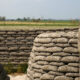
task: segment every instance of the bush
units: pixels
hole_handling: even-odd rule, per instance
[[[25,73],[27,71],[28,65],[29,64],[21,64],[19,65],[18,66],[17,73]]]
[[[10,63],[4,65],[4,69],[6,70],[8,74],[16,72],[15,68],[14,70],[14,65]]]
[[[15,65],[14,65],[10,63],[6,64],[4,64],[4,68],[7,72],[8,74],[15,73],[25,73],[27,71],[28,65],[29,64],[19,64],[15,69]]]

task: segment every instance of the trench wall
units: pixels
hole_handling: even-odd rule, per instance
[[[65,29],[41,29],[27,30],[0,30],[0,63],[5,64],[9,63],[16,64],[23,64],[27,62],[30,55],[31,49],[32,51],[33,42],[35,38],[36,36],[37,38],[37,34],[38,35],[45,32],[70,32],[71,31],[77,33],[78,32],[78,28],[71,28],[73,29],[67,28],[63,28]],[[77,44],[73,44],[76,46],[77,48]]]
[[[34,43],[30,57],[29,62],[29,66],[27,72],[27,80],[80,80],[79,67],[80,63],[79,65],[80,56],[79,58],[78,41],[80,44],[80,40],[77,39],[80,37],[76,31],[74,30],[65,30],[61,31],[51,32],[43,33],[39,35],[35,38]]]

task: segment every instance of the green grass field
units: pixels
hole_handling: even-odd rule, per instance
[[[34,22],[30,21],[32,22],[24,21],[0,21],[0,30],[5,30],[3,29],[9,30],[13,30],[20,29],[24,30],[31,29],[48,29],[61,28],[66,28],[64,27],[73,28],[74,27],[75,28],[79,27],[79,21],[76,20],[76,21],[67,20],[63,21],[56,20],[58,21],[46,21]]]

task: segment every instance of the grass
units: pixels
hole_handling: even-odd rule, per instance
[[[6,30],[4,29],[9,30],[16,30],[23,29],[21,30],[34,29],[48,29],[61,28],[68,27],[72,28],[72,27],[76,28],[79,27],[79,21],[68,21],[70,20],[66,21],[61,21],[57,20],[59,21],[46,21],[34,22],[20,21],[0,21],[0,30]]]
[[[4,68],[7,72],[8,74],[15,73],[26,73],[27,72],[28,64],[21,64],[17,65],[16,69],[13,64],[9,63],[8,64],[4,64]]]
[[[78,26],[79,24],[79,22],[21,22],[9,21],[11,22],[7,21],[2,22],[4,21],[0,21],[0,26]]]
[[[25,30],[38,29],[49,29],[62,28],[78,28],[80,26],[0,26],[0,30]]]
[[[78,28],[80,26],[16,26],[18,27],[14,26],[15,27],[11,26],[0,26],[0,30],[25,30],[38,29],[49,29],[62,28]]]

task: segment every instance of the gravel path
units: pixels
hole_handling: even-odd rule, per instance
[[[18,76],[13,75],[9,75],[10,79],[11,80],[26,80],[26,74],[22,74],[24,75],[16,75]]]

